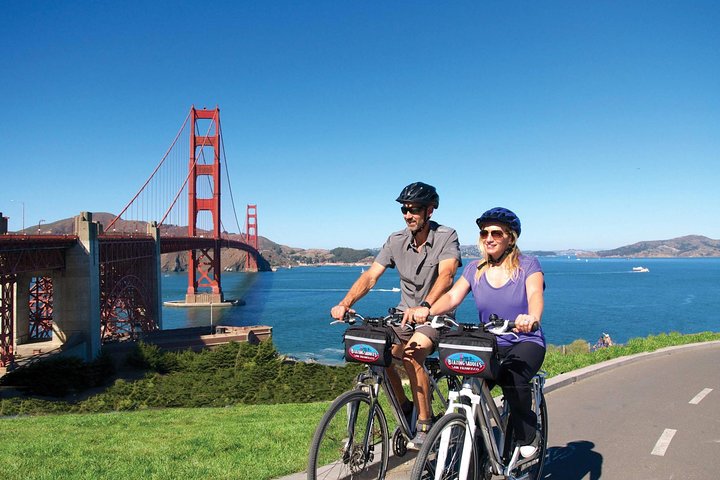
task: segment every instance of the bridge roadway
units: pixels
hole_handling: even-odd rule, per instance
[[[542,477],[548,480],[618,480],[633,479],[644,480],[667,479],[687,480],[720,478],[720,349],[720,341],[674,347],[613,360],[555,377],[546,382],[549,425],[548,459]],[[386,480],[404,480],[408,478],[415,457],[408,456],[401,459],[392,458]],[[305,480],[305,473],[298,473],[278,480]]]

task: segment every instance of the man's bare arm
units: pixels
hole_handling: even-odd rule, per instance
[[[385,271],[386,267],[376,262],[374,262],[367,271],[364,272],[352,286],[342,301],[337,305],[331,309],[331,317],[338,319],[342,319],[346,312],[350,311],[353,304],[369,292],[376,283],[379,278]]]

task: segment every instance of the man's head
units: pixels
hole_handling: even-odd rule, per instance
[[[406,186],[401,192],[396,201],[402,204],[401,209],[404,219],[409,229],[413,235],[423,230],[427,224],[433,211],[439,206],[439,196],[436,190],[433,186],[420,182],[416,182]]]

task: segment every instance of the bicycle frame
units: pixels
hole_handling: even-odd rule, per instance
[[[371,420],[379,399],[380,388],[384,392],[388,399],[395,419],[400,427],[403,434],[408,438],[412,438],[413,434],[413,426],[408,424],[406,417],[402,413],[402,408],[396,394],[393,389],[389,384],[385,367],[373,366],[368,366],[368,371],[361,374],[358,379],[357,388],[364,389],[370,394],[371,408]],[[449,398],[444,397],[437,383],[424,361],[422,368],[428,376],[430,383],[431,398],[436,395],[440,400],[443,406],[447,407],[449,404]],[[370,383],[366,382],[370,379]]]
[[[479,425],[482,440],[489,458],[493,474],[511,478],[510,472],[523,465],[538,462],[538,457],[519,460],[519,447],[515,447],[509,459],[504,449],[510,445],[506,440],[507,424],[509,413],[507,404],[503,401],[501,410],[499,409],[486,382],[482,379],[465,378],[461,390],[449,392],[449,405],[445,413],[462,412],[467,419],[465,435],[459,474],[459,479],[466,479],[470,464],[470,458],[472,454],[472,443],[475,439],[477,430]],[[531,380],[535,409],[540,404],[542,391],[545,379],[545,372],[540,371]],[[442,466],[445,462],[450,440],[450,431],[446,429],[441,436],[437,464]],[[436,479],[441,475],[443,471],[436,471]]]

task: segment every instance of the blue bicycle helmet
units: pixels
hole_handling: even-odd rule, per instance
[[[422,205],[430,205],[437,209],[439,205],[439,196],[434,186],[429,185],[422,182],[414,182],[414,183],[407,185],[401,192],[396,201],[400,203],[414,203]]]
[[[483,213],[480,217],[476,219],[476,223],[480,229],[483,224],[494,222],[506,224],[510,229],[515,231],[519,238],[521,231],[521,223],[516,214],[508,209],[501,207],[495,207]]]

